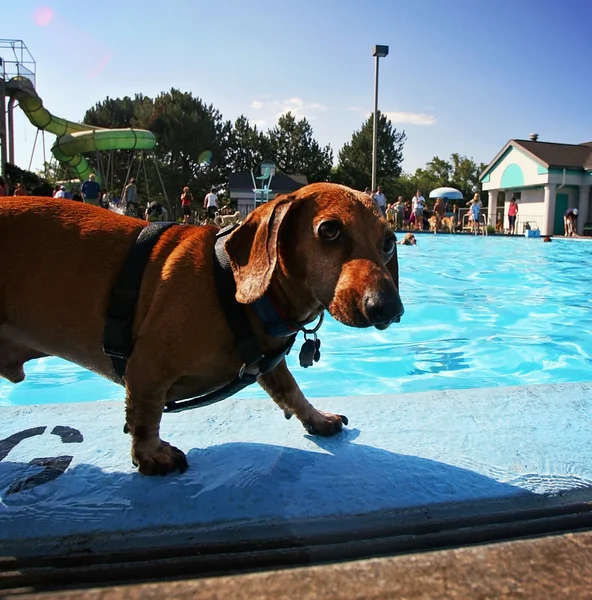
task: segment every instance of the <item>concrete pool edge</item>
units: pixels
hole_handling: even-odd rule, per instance
[[[434,504],[427,506],[381,510],[372,510],[371,506],[362,514],[286,519],[272,519],[254,514],[247,520],[222,520],[200,525],[190,514],[182,525],[123,528],[117,531],[44,536],[0,540],[0,549],[3,555],[17,556],[66,555],[187,545],[212,545],[257,541],[268,544],[274,540],[309,540],[321,537],[325,539],[337,536],[377,536],[389,531],[394,535],[402,535],[448,522],[453,527],[462,527],[468,524],[491,524],[538,515],[542,518],[551,513],[565,514],[586,512],[589,506],[590,488],[582,488],[524,497],[519,494],[510,497]],[[365,403],[371,398],[379,405],[379,400],[396,402],[403,405],[407,402],[454,404],[454,400],[463,397],[515,397],[540,399],[549,396],[566,397],[580,391],[582,395],[590,395],[592,383],[587,382],[578,384],[559,384],[501,388],[488,388],[417,393],[364,398]],[[68,412],[80,411],[87,413],[97,407],[123,413],[121,403],[104,403],[66,405]],[[0,413],[25,413],[30,416],[40,409],[35,406],[20,407],[0,407]],[[318,406],[330,404],[347,404],[348,398],[314,399]],[[51,410],[52,406],[46,406],[44,411]]]
[[[246,552],[341,545],[354,541],[361,544],[384,540],[394,543],[398,550],[419,549],[433,546],[434,538],[441,542],[435,546],[448,546],[442,540],[470,538],[485,541],[551,533],[592,527],[592,507],[590,490],[579,490],[556,496],[547,496],[446,504],[402,511],[388,510],[348,518],[334,517],[285,522],[227,523],[206,527],[188,526],[102,533],[46,538],[30,538],[25,541],[16,540],[0,544],[0,555],[18,558],[107,556],[111,560],[119,555],[127,557],[135,554],[165,558],[167,551],[174,555],[183,550],[204,555],[225,552]]]

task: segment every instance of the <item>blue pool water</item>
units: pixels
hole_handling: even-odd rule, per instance
[[[384,332],[348,328],[328,317],[320,332],[322,356],[320,362],[305,370],[298,366],[299,337],[288,362],[303,391],[310,397],[376,394],[550,383],[591,381],[592,375],[592,242],[559,239],[545,245],[540,239],[421,235],[416,247],[399,247],[401,294],[406,311],[401,323]],[[0,379],[0,404],[19,405],[123,399],[123,389],[75,365],[56,358],[48,358],[30,362],[26,367],[27,380],[16,386]],[[242,397],[265,398],[265,393],[256,384],[241,393]]]

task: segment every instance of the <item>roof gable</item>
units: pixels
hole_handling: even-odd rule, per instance
[[[522,152],[546,169],[555,168],[577,170],[592,170],[592,141],[581,144],[564,144],[538,141],[514,139],[509,141],[482,173],[479,178],[482,182],[486,177],[513,148]]]
[[[282,173],[276,173],[271,180],[271,190],[275,193],[280,194],[293,192],[308,184],[306,176],[298,174],[290,175]],[[253,181],[251,171],[232,173],[229,177],[229,191],[248,190],[253,191]]]
[[[488,175],[513,151],[520,152],[536,162],[540,166],[546,166],[543,162],[531,153],[520,147],[516,142],[516,140],[510,140],[495,157],[481,174],[479,179],[482,183],[488,180]]]
[[[587,144],[565,144],[526,140],[514,140],[512,141],[543,163],[549,168],[584,169],[584,165],[590,160],[592,153],[592,147]]]

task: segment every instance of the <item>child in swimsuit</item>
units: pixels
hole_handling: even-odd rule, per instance
[[[471,219],[473,224],[473,232],[475,233],[479,230],[480,226],[480,206],[479,202],[474,199],[472,204],[470,208],[471,215]]]

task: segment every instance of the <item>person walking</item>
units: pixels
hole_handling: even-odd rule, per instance
[[[205,195],[204,202],[204,208],[206,211],[206,218],[214,220],[218,207],[218,199],[215,193],[215,189],[216,188],[212,187],[209,193]]]
[[[181,201],[183,216],[183,225],[189,225],[189,220],[192,214],[193,208],[192,210],[193,197],[188,186],[184,186],[181,196]]]

